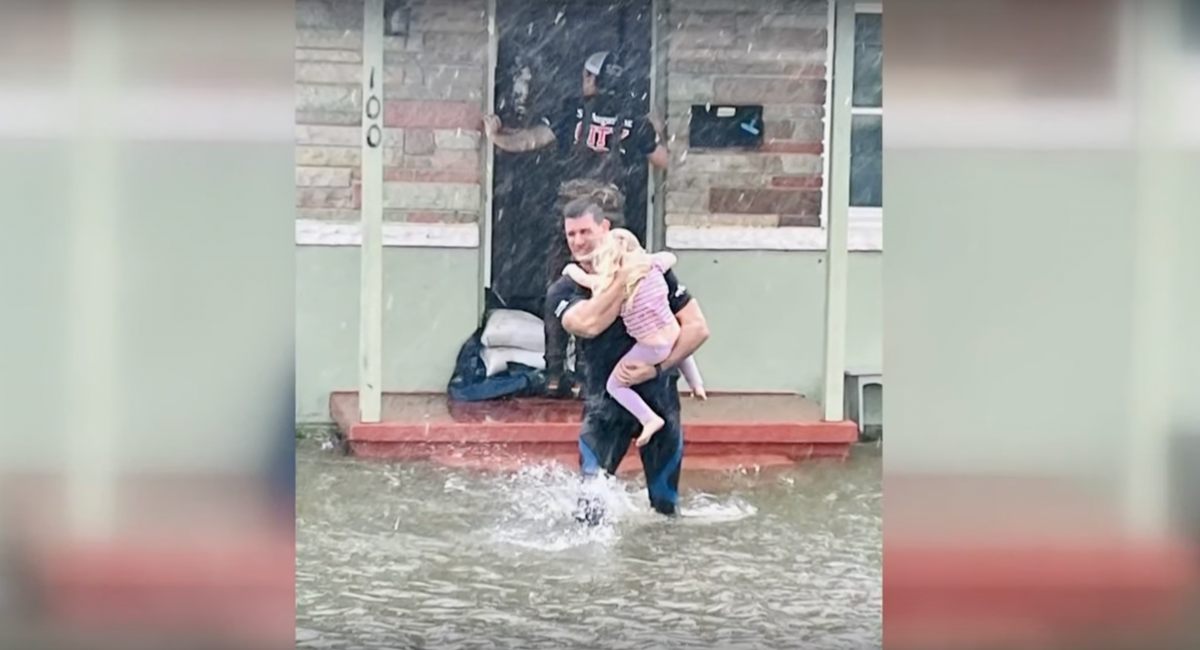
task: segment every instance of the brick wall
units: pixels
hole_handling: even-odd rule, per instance
[[[674,160],[666,179],[666,225],[819,226],[821,198],[828,7],[824,0],[668,0],[667,118]],[[408,37],[385,38],[385,220],[395,222],[478,223],[483,203],[480,128],[486,93],[486,0],[416,0]],[[357,221],[361,201],[359,192],[362,91],[362,4],[353,0],[298,0],[296,50],[297,217],[326,221]],[[692,103],[763,103],[766,144],[757,152],[690,151],[687,145],[688,112]]]
[[[820,226],[827,46],[828,6],[824,0],[668,0],[669,48],[667,72],[668,129],[674,162],[666,180],[666,226]],[[760,104],[764,105],[764,147],[754,153],[688,149],[688,118],[691,105],[710,103]]]
[[[486,82],[486,0],[427,0],[414,3],[408,37],[385,37],[384,220],[392,222],[477,223],[482,209],[482,151],[480,133]],[[360,188],[362,92],[362,38],[363,10],[361,0],[298,0],[296,50],[296,158],[297,218],[327,221],[358,221],[361,204]]]

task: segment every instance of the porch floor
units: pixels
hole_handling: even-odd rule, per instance
[[[394,460],[429,459],[449,465],[508,470],[533,462],[555,461],[578,467],[578,438],[582,402],[535,398],[469,403],[451,402],[445,394],[385,393],[381,423],[358,422],[358,392],[334,392],[330,399],[330,411],[352,454],[363,457]],[[856,423],[822,421],[820,405],[793,394],[711,394],[707,403],[685,398],[682,413],[685,430],[684,470],[731,469],[740,467],[785,465],[812,458],[844,459],[859,436]],[[620,469],[622,473],[641,471],[637,453],[629,453]]]

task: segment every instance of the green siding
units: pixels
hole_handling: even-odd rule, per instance
[[[885,191],[889,208],[886,366],[888,371],[887,426],[892,437],[905,441],[888,449],[889,470],[1077,473],[1112,477],[1117,470],[1128,431],[1128,381],[1131,332],[1133,237],[1135,222],[1134,158],[1115,152],[946,152],[889,150],[885,155]]]
[[[110,461],[120,470],[173,472],[256,470],[271,449],[289,379],[293,321],[294,151],[290,143],[240,144],[185,142],[126,142],[115,148],[112,169],[92,165],[95,174],[112,173],[113,182],[84,205],[114,201],[115,288],[99,296],[113,303],[116,318],[114,339],[92,338],[90,345],[112,344],[112,416],[115,421]],[[81,320],[69,292],[73,264],[94,265],[88,251],[69,248],[77,217],[73,193],[90,191],[72,179],[71,148],[60,142],[7,141],[0,152],[0,171],[9,183],[0,200],[0,213],[10,218],[0,248],[4,312],[0,332],[7,343],[0,389],[0,413],[10,434],[0,455],[0,473],[10,470],[60,470],[76,435],[91,425],[74,407],[69,391],[75,357],[68,338]]]
[[[707,386],[718,391],[782,391],[795,392],[819,398],[822,391],[825,294],[825,253],[816,252],[747,251],[680,251],[677,269],[682,281],[700,302],[710,326],[711,339],[696,355]],[[883,253],[851,253],[849,266],[847,366],[879,366],[882,362],[882,303]]]
[[[707,384],[716,390],[801,392],[819,396],[823,337],[824,281],[823,254],[768,252],[682,252],[678,273],[701,301],[714,335],[698,357]],[[459,347],[476,325],[478,252],[464,249],[385,248],[385,390],[444,391]],[[298,421],[328,422],[328,392],[357,388],[359,255],[354,247],[297,247],[297,363]],[[850,256],[850,365],[878,365],[882,351],[882,254],[864,253]]]
[[[451,374],[457,350],[477,325],[479,252],[473,249],[388,248],[384,249],[384,389],[390,391],[444,391]],[[358,390],[359,283],[360,257],[357,247],[296,247],[296,279],[297,420],[301,422],[328,422],[328,394],[335,390]]]

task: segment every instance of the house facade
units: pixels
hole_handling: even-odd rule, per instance
[[[823,0],[646,0],[641,4],[623,0],[626,19],[646,22],[650,110],[665,119],[671,167],[648,178],[646,232],[650,245],[678,253],[680,275],[701,302],[714,336],[698,355],[712,390],[749,392],[793,392],[821,399],[826,328],[826,230],[830,208],[830,151],[850,152],[845,313],[845,365],[877,367],[882,364],[882,3],[855,2],[835,25],[836,6]],[[495,101],[495,51],[505,52],[505,20],[490,36],[489,28],[514,0],[433,0],[387,3],[382,80],[383,220],[383,388],[389,391],[444,391],[459,347],[479,323],[485,287],[492,286],[503,254],[492,248],[498,233],[489,149],[481,134],[481,119]],[[296,70],[297,418],[304,423],[328,421],[328,392],[358,386],[361,177],[364,103],[363,3],[353,0],[300,0],[297,4]],[[761,106],[762,141],[752,148],[692,147],[689,142],[691,116],[700,106]],[[851,120],[832,129],[826,118],[834,100],[851,104]],[[852,55],[834,62],[834,45],[839,37]],[[854,83],[831,84],[834,68]]]

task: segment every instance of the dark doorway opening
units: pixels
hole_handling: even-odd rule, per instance
[[[631,111],[645,115],[649,110],[652,26],[651,0],[497,0],[498,54],[495,89],[496,105],[492,108],[506,127],[530,127],[560,110],[565,99],[580,97],[584,62],[591,53],[604,50],[616,53],[626,71],[624,77],[634,100]],[[560,177],[558,147],[552,146],[536,152],[513,154],[496,149],[494,167],[490,306],[504,305],[540,314],[547,282],[546,259],[556,237],[563,237],[554,214]],[[630,161],[625,214],[626,226],[645,243],[648,166],[644,159]]]

